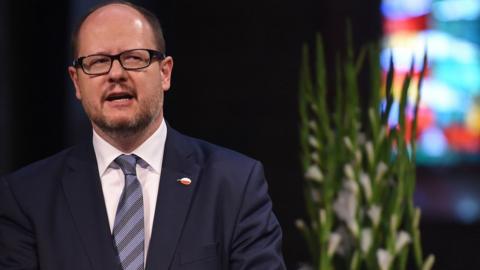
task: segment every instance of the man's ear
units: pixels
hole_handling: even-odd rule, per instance
[[[171,78],[173,66],[173,58],[169,56],[166,57],[166,58],[162,60],[161,66],[162,80],[162,87],[164,91],[165,91],[169,90],[171,83]]]
[[[79,89],[78,80],[78,75],[77,70],[79,70],[73,67],[74,66],[69,66],[68,68],[68,72],[71,79],[75,88],[75,94],[77,98],[77,99],[81,100],[81,93]]]

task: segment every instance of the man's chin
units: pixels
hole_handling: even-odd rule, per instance
[[[98,119],[94,121],[95,125],[105,133],[115,136],[129,136],[134,135],[146,129],[148,125],[151,121],[147,119],[127,119],[123,118],[121,119]]]
[[[114,128],[118,128],[121,129],[135,126],[135,121],[131,119],[121,118],[123,119],[113,119],[105,121],[105,124],[110,127]]]
[[[123,133],[127,132],[128,133],[138,129],[135,124],[129,121],[95,121],[95,125],[104,132],[112,134],[113,133]]]

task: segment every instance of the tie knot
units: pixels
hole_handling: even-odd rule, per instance
[[[125,175],[136,175],[136,165],[138,157],[137,156],[132,154],[130,155],[125,155],[123,154],[121,155],[115,159],[115,162],[120,168],[124,174]]]

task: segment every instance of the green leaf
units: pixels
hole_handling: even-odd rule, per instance
[[[386,100],[385,111],[383,111],[382,116],[382,125],[386,125],[388,120],[388,119],[394,99],[393,94],[393,85],[394,73],[395,69],[393,59],[393,53],[391,53],[389,60],[389,67],[387,72],[385,88],[385,94]]]

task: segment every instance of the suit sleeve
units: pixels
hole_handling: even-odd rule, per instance
[[[238,215],[233,237],[230,265],[232,270],[281,270],[286,269],[281,250],[282,232],[277,219],[272,211],[272,204],[268,193],[268,189],[264,174],[262,165],[257,161],[253,167],[246,185],[242,194],[242,203]]]
[[[35,248],[35,240],[31,224],[20,208],[16,200],[6,179],[0,179],[0,269],[5,270],[38,270],[37,258]]]

